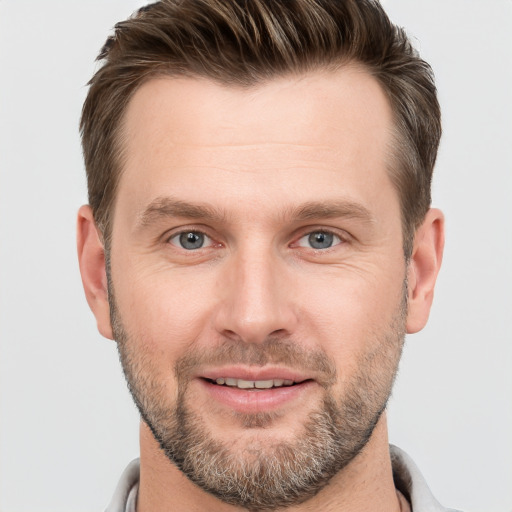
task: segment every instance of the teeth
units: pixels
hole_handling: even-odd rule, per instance
[[[237,387],[241,389],[247,389],[254,388],[255,386],[255,381],[248,381],[240,379],[238,379],[237,383]]]
[[[254,388],[261,389],[269,389],[273,387],[277,387],[290,386],[294,384],[293,380],[280,379],[252,381],[240,379],[228,378],[218,378],[215,382],[219,385],[226,385],[232,387],[237,387],[240,389],[250,389]]]
[[[269,380],[265,381],[255,381],[254,386],[255,388],[262,389],[268,389],[273,387],[274,385],[274,381],[272,380]]]

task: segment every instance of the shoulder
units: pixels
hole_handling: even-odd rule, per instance
[[[390,445],[390,453],[393,470],[393,475],[396,487],[408,500],[411,505],[413,512],[461,512],[456,510],[443,507],[436,499],[432,493],[419,469],[409,455],[396,446]]]
[[[135,459],[128,465],[122,474],[113,495],[112,500],[104,512],[135,512],[135,506],[139,480],[140,470],[140,463],[139,459]]]

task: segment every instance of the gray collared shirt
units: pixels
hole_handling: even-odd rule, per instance
[[[403,451],[391,444],[390,451],[394,478],[396,488],[404,495],[411,505],[412,512],[458,512],[452,509],[446,509],[435,499],[418,468],[409,456]],[[140,466],[139,459],[134,459],[127,467],[123,473],[110,503],[105,512],[136,512],[136,505],[139,481]]]

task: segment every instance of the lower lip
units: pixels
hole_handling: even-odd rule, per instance
[[[256,389],[247,390],[223,385],[218,385],[204,379],[199,379],[201,384],[213,400],[226,406],[233,410],[243,413],[249,414],[269,412],[274,411],[302,398],[314,387],[314,381],[306,381],[294,385],[260,390]]]

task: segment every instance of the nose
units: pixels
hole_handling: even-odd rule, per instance
[[[298,316],[293,300],[293,280],[287,270],[286,265],[278,255],[273,254],[271,250],[248,250],[234,255],[226,265],[222,280],[219,284],[221,298],[215,320],[215,328],[223,337],[247,343],[261,343],[271,336],[285,337],[291,335],[296,328]]]

